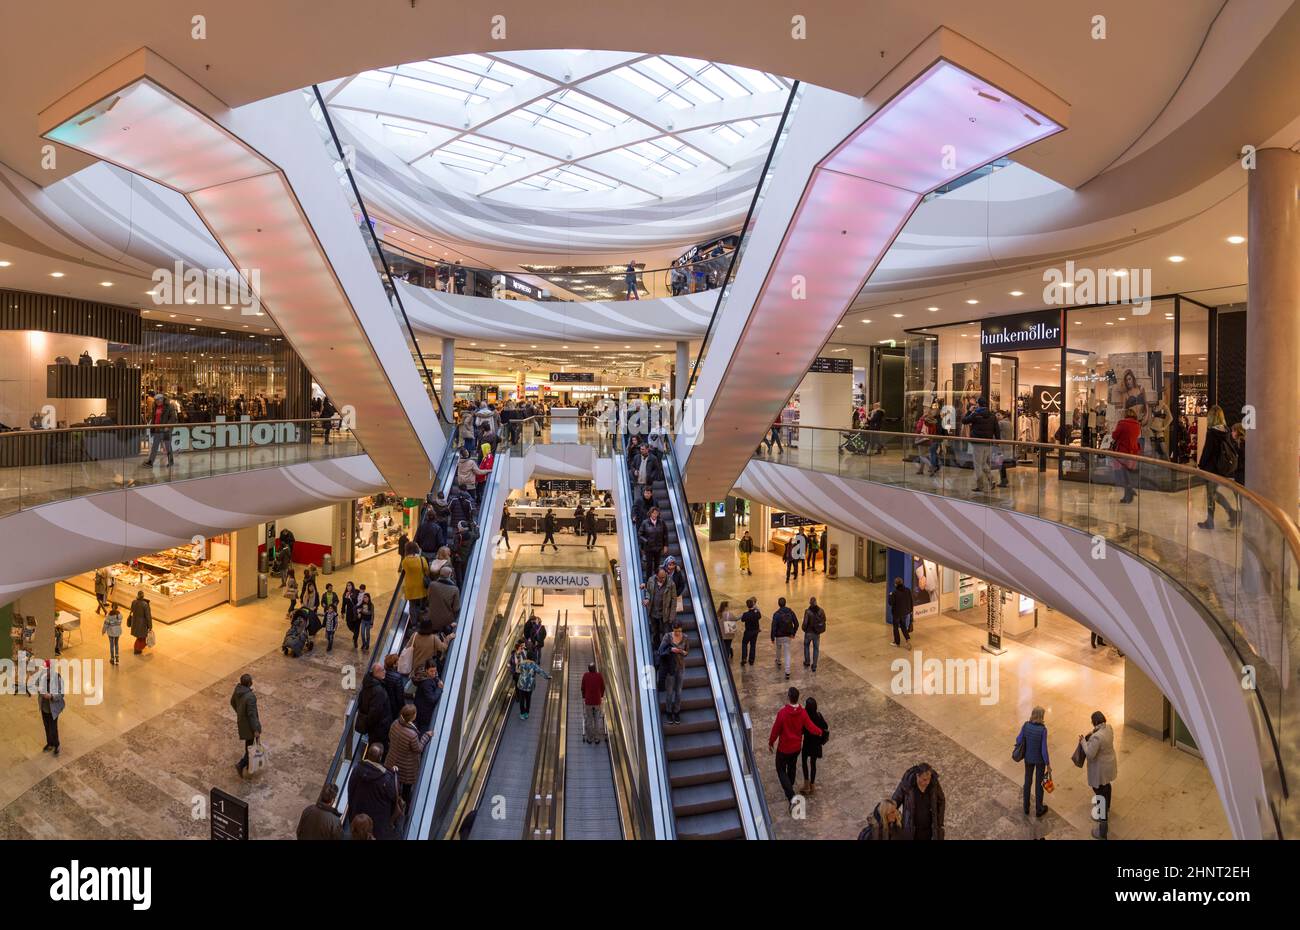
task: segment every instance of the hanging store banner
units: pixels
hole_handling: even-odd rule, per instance
[[[519,583],[521,587],[551,589],[595,589],[601,586],[602,574],[582,572],[556,571],[552,572],[521,572]]]

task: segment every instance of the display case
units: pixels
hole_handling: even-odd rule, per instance
[[[229,562],[202,558],[190,547],[178,547],[141,557],[129,563],[119,563],[107,568],[113,580],[111,600],[127,610],[139,591],[143,590],[150,603],[153,620],[172,624],[229,601]],[[70,584],[94,594],[94,572],[89,572],[68,580]]]

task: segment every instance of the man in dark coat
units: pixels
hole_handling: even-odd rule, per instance
[[[379,760],[383,759],[389,732],[395,715],[389,699],[387,687],[384,682],[386,671],[382,663],[375,663],[363,680],[355,725],[356,732],[366,734],[371,745],[379,745],[380,750]]]
[[[907,770],[891,798],[902,814],[902,838],[913,840],[943,840],[946,803],[938,775],[928,763],[920,763]]]
[[[259,737],[262,730],[258,713],[256,696],[252,689],[252,676],[246,673],[241,676],[229,702],[236,714],[238,735],[245,745],[245,750],[241,759],[236,765],[237,772],[242,776],[249,761],[248,750]]]
[[[652,507],[649,516],[639,527],[638,534],[644,561],[644,575],[648,578],[658,567],[668,542],[667,526],[660,517],[659,507]]]
[[[342,827],[340,813],[334,806],[338,793],[338,787],[331,782],[322,789],[318,801],[304,809],[297,826],[296,835],[297,840],[342,840]]]
[[[395,822],[399,815],[399,790],[396,769],[385,769],[382,763],[384,746],[372,743],[368,748],[364,760],[355,766],[349,782],[349,816],[354,818],[361,813],[372,819],[375,838],[379,840],[394,840],[400,838],[400,830]]]

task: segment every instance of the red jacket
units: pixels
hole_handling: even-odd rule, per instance
[[[585,706],[600,706],[605,690],[605,684],[601,673],[588,671],[583,676],[581,684],[583,698]]]
[[[822,735],[822,730],[811,721],[803,705],[787,704],[776,715],[769,738],[769,746],[778,742],[777,751],[786,754],[798,753],[802,746],[803,734],[806,729],[816,736]]]
[[[1137,420],[1131,417],[1126,417],[1119,420],[1112,432],[1113,445],[1114,451],[1136,455],[1141,453],[1138,441],[1140,433],[1140,426]]]

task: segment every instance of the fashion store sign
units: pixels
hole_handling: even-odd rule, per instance
[[[987,352],[1002,350],[1020,350],[1061,347],[1062,341],[1062,313],[1058,309],[986,319],[981,324],[980,342],[982,351]]]
[[[174,451],[200,450],[295,443],[300,441],[298,424],[287,422],[252,422],[248,415],[242,416],[238,422],[227,423],[225,415],[216,416],[216,425],[192,426],[177,426],[172,429],[172,446]]]

